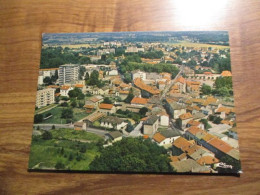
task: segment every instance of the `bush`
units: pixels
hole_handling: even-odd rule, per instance
[[[57,169],[64,169],[65,167],[64,163],[63,162],[59,160],[56,164],[55,167]]]
[[[42,139],[47,140],[53,139],[52,138],[52,133],[48,131],[44,131],[44,133],[42,135]]]

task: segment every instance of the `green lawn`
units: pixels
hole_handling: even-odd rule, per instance
[[[53,115],[52,117],[48,119],[43,121],[42,123],[45,124],[66,124],[66,120],[61,118],[62,110],[68,108],[66,107],[61,107],[59,106],[43,113],[42,114],[44,115],[48,113],[51,113]],[[77,108],[73,108],[74,121],[77,121],[89,115],[89,113],[85,113],[87,112],[83,109]]]
[[[51,109],[59,105],[56,104],[52,104],[38,109],[35,111],[35,114],[44,113],[45,111],[46,110]]]
[[[33,137],[30,154],[29,165],[29,169],[55,169],[56,162],[61,162],[64,166],[63,170],[87,170],[90,163],[94,160],[95,156],[99,154],[99,148],[96,144],[104,139],[94,134],[83,131],[77,131],[66,129],[61,130],[54,130],[50,131],[52,134],[52,139],[48,140],[42,140],[41,136]],[[80,141],[71,141],[74,139],[82,140]],[[83,142],[84,140],[89,142]],[[84,150],[81,149],[84,148]]]

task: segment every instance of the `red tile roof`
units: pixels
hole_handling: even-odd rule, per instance
[[[111,110],[113,108],[113,104],[109,104],[101,103],[99,106],[100,109],[106,109]]]
[[[159,133],[155,133],[153,137],[154,140],[159,143],[166,139],[163,135],[158,132]]]
[[[221,74],[221,76],[225,77],[232,76],[232,73],[229,71],[223,71]]]
[[[157,89],[154,89],[154,88],[150,86],[145,84],[142,80],[141,78],[136,78],[134,81],[134,85],[139,88],[148,92],[154,95],[156,95],[160,93],[161,92]]]
[[[188,113],[183,114],[178,117],[182,120],[186,120],[187,119],[192,118],[192,114],[188,112]]]
[[[148,100],[149,99],[137,97],[134,97],[131,102],[131,104],[140,104],[144,105],[147,104]]]

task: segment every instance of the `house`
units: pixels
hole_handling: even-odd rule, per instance
[[[148,99],[139,97],[134,97],[131,101],[131,105],[134,106],[142,106],[142,107],[146,105],[148,101]]]
[[[192,126],[194,126],[202,129],[203,131],[204,129],[204,124],[198,121],[193,120],[192,118],[187,124],[186,127],[188,128]]]
[[[95,106],[90,104],[86,104],[82,107],[87,111],[85,112],[90,113],[94,110]]]
[[[187,172],[196,173],[210,173],[210,168],[201,165],[194,160],[192,159],[185,159],[187,160],[180,161],[170,162],[170,164],[176,171],[177,172],[183,173]]]
[[[74,125],[74,130],[86,130],[87,128],[86,127],[86,123],[82,122],[75,122]]]
[[[171,144],[182,135],[177,131],[179,130],[168,129],[161,132],[158,132],[154,134],[153,139],[159,146],[164,146],[168,147],[173,145]]]
[[[138,70],[134,70],[136,71],[132,71],[132,80],[135,80],[137,78],[141,78],[142,80],[146,80],[146,73],[142,71]]]
[[[215,110],[215,114],[219,116],[220,118],[225,119],[229,114],[234,113],[234,109],[233,108],[229,108],[225,107],[221,106],[223,107],[220,107]]]
[[[143,123],[143,134],[150,135],[152,135],[157,131],[159,124],[158,116],[154,115],[152,115],[148,117]]]
[[[179,116],[178,124],[180,128],[184,130],[185,129],[188,122],[193,118],[192,114],[188,112],[188,113],[183,114]]]
[[[117,130],[121,130],[125,128],[126,128],[127,124],[128,123],[124,122],[124,120],[117,117],[112,116],[108,116],[106,117],[101,119],[101,124],[100,124],[102,127],[109,128]]]
[[[73,90],[74,89],[70,86],[65,85],[61,86],[60,91],[61,96],[64,96],[69,97],[69,94],[68,96],[69,91]]]
[[[142,97],[150,97],[154,95],[159,95],[160,93],[160,91],[155,87],[153,87],[144,83],[141,78],[138,78],[134,79],[134,86],[135,86],[142,91],[141,92]]]
[[[118,94],[121,99],[124,100],[126,97],[127,99],[127,97],[129,93],[129,91],[120,90]]]
[[[86,126],[92,126],[93,123],[98,120],[105,116],[105,114],[100,112],[95,112],[91,114],[84,118],[83,121],[84,122],[86,123]]]
[[[174,118],[172,119],[178,119],[180,115],[185,114],[186,112],[186,106],[183,104],[178,103],[175,101],[171,99],[167,98],[166,99],[166,109],[169,114]]]
[[[93,106],[98,107],[99,104],[103,101],[103,97],[101,96],[94,96],[85,101],[85,105],[95,105]]]
[[[111,76],[117,76],[118,74],[118,70],[117,69],[113,69],[113,70],[108,71],[108,75]]]
[[[99,112],[103,113],[107,115],[112,114],[116,112],[116,109],[114,105],[113,104],[109,104],[101,103],[100,105],[99,103],[99,108],[98,112]]]
[[[109,93],[109,89],[111,89],[107,86],[100,88],[95,87],[92,91],[92,94],[99,95],[108,95]]]
[[[122,139],[122,133],[118,131],[113,131],[107,134],[106,135],[107,138],[112,140],[112,143],[119,141],[123,140]]]
[[[160,124],[162,126],[169,126],[169,119],[170,121],[169,116],[166,112],[162,112],[157,115],[161,118],[159,118]]]
[[[180,91],[180,93],[186,93],[186,80],[181,76],[179,77],[178,77],[175,84],[177,84],[175,85],[179,87],[178,88]]]
[[[201,139],[207,134],[204,130],[200,128],[195,126],[191,126],[185,133],[185,137],[190,140],[191,139],[195,140],[196,142],[200,142]]]

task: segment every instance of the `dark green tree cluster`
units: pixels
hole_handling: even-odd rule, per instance
[[[112,172],[116,171],[129,172],[169,172],[174,171],[170,165],[170,160],[167,154],[167,150],[148,140],[144,140],[141,138],[125,138],[120,141],[115,143],[111,146],[104,149],[101,152],[100,156],[96,157],[89,166],[91,171],[103,171]]]
[[[203,95],[207,95],[211,94],[212,90],[210,86],[205,84],[203,84],[201,88],[201,92]]]
[[[87,73],[86,72],[85,79],[86,85],[96,86],[100,88],[104,86],[105,84],[105,82],[101,80],[99,80],[99,72],[96,70],[94,70],[90,75]]]
[[[161,50],[159,51],[151,51],[139,53],[139,56],[143,58],[155,59],[159,59],[163,57],[164,55],[162,51]]]
[[[124,101],[127,103],[130,103],[134,97],[133,90],[132,88],[131,88],[128,95]]]
[[[222,96],[229,96],[231,95],[232,97],[233,93],[232,82],[232,77],[218,77],[215,82],[215,90],[212,91],[213,94],[216,94]]]
[[[36,114],[34,117],[34,122],[35,124],[40,123],[43,121],[43,115],[41,114]]]
[[[63,118],[67,120],[67,122],[72,122],[73,120],[73,110],[70,108],[65,108],[67,109],[63,109],[61,114],[61,118]]]
[[[227,70],[231,71],[231,66],[230,57],[229,53],[224,54],[228,57],[224,58],[221,57],[217,54],[215,54],[211,60],[210,60],[208,65],[214,69],[216,71],[220,73],[225,70]]]
[[[140,115],[142,114],[132,112],[128,110],[122,111],[124,110],[119,109],[116,113],[125,117],[130,118],[137,122],[139,122],[142,116]]]
[[[85,96],[84,95],[80,89],[76,87],[72,90],[70,90],[68,94],[70,98],[75,98],[79,100],[85,99],[84,98]]]
[[[70,49],[68,48],[63,49],[62,47],[49,47],[47,48],[43,48],[41,54],[41,58],[40,67],[43,68],[58,68],[60,65],[70,63],[74,64],[79,62],[80,58],[83,58],[79,56],[78,53],[70,51]]]

